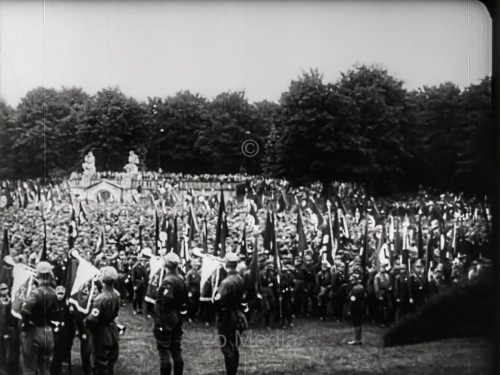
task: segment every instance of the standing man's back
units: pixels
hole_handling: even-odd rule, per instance
[[[22,327],[22,349],[24,370],[24,374],[34,374],[43,375],[49,373],[53,353],[54,343],[53,333],[50,323],[56,314],[57,306],[57,299],[56,292],[50,285],[53,278],[52,267],[48,262],[42,261],[36,266],[36,278],[39,286],[32,291],[22,308],[21,312],[23,324]]]

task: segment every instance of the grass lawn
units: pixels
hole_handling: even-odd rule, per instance
[[[365,326],[363,336],[364,346],[350,347],[345,343],[352,338],[352,329],[349,324],[324,321],[300,319],[295,321],[295,327],[284,330],[274,329],[268,332],[260,327],[252,328],[242,336],[243,344],[240,353],[239,374],[428,374],[489,374],[488,367],[490,363],[488,340],[480,338],[462,339],[450,339],[408,346],[387,348],[381,347],[381,337],[384,330],[371,324]],[[152,322],[143,315],[135,316],[131,313],[131,306],[121,309],[119,322],[127,326],[127,332],[121,337],[120,348],[120,357],[115,370],[115,374],[159,374],[159,361],[155,343],[152,333]],[[183,353],[185,364],[185,374],[224,374],[224,365],[223,357],[218,346],[218,340],[215,327],[206,327],[196,323],[184,325]],[[73,349],[73,365],[72,374],[77,375],[82,374],[77,339]]]

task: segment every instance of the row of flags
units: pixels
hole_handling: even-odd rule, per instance
[[[190,204],[187,224],[183,225],[182,238],[178,238],[178,217],[161,217],[155,208],[155,247],[150,262],[151,270],[148,297],[150,301],[155,301],[154,290],[160,286],[163,276],[163,269],[160,254],[170,251],[178,252],[185,267],[189,261],[189,243],[198,236],[206,255],[208,248],[208,234],[206,216],[199,226],[192,204]],[[315,231],[323,228],[320,254],[332,265],[342,240],[350,237],[344,207],[341,200],[336,198],[333,204],[327,199],[327,219],[323,216],[316,200],[308,195],[297,206],[296,246],[294,256],[303,257],[308,247],[303,218],[303,211],[308,210],[311,216],[316,215],[316,219],[311,220]],[[92,297],[96,292],[94,281],[99,272],[96,267],[82,257],[68,257],[66,284],[69,303],[74,304],[79,311],[87,312]],[[388,215],[388,230],[383,224],[379,233],[374,259],[376,265],[385,261],[394,262],[394,254],[403,257],[403,262],[407,260],[410,243],[407,217]],[[418,257],[427,259],[426,271],[432,267],[434,249],[439,248],[441,253],[449,251],[456,255],[461,229],[454,223],[452,244],[446,241],[443,217],[437,212],[438,223],[424,248],[421,219],[418,215],[417,243]],[[277,244],[277,227],[278,215],[290,206],[282,189],[281,194],[269,204],[263,235],[265,252],[273,257],[275,268],[279,273],[282,265],[280,253]],[[207,275],[207,269],[213,269],[226,254],[226,239],[229,235],[225,199],[221,189],[218,210],[213,258],[203,257],[202,274]],[[12,287],[13,299],[19,302],[28,295],[33,285],[34,270],[24,265],[14,265]],[[68,248],[72,249],[78,236],[78,226],[88,221],[88,214],[80,201],[78,207],[72,207],[68,238]],[[368,230],[374,220],[372,215],[365,212],[365,232],[361,256],[364,270],[369,262],[369,245]],[[262,207],[262,201],[254,195],[247,195],[249,206],[247,218],[254,224],[258,224],[257,210]],[[255,244],[251,262],[251,279],[258,288],[258,250]],[[0,280],[5,277],[4,257],[9,254],[8,234],[5,229],[0,268]],[[106,232],[101,228],[95,249],[94,256],[102,253],[106,242]],[[47,260],[47,239],[45,218],[42,211],[44,239],[40,260]],[[240,253],[248,255],[246,232],[244,225],[240,246]],[[143,249],[142,234],[139,233],[140,248]],[[380,212],[373,200],[374,213]],[[401,237],[401,227],[404,233]]]

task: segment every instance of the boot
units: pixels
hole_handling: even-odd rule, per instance
[[[361,336],[362,338],[362,327],[355,327],[354,330],[354,340],[348,342],[348,345],[362,345]]]
[[[174,375],[182,375],[183,373],[183,367],[184,363],[183,360],[179,360],[174,362]]]

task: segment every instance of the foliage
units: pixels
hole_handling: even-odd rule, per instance
[[[211,100],[185,90],[167,98],[149,98],[146,104],[126,96],[117,88],[107,88],[91,96],[78,88],[49,89],[37,88],[28,92],[14,110],[0,101],[0,146],[2,153],[0,178],[14,178],[64,176],[79,170],[84,157],[91,149],[95,153],[97,170],[122,171],[131,149],[139,155],[143,169],[190,173],[230,173],[245,172],[289,179],[294,185],[307,185],[317,181],[322,182],[326,192],[333,181],[348,181],[366,184],[374,195],[416,190],[419,186],[482,195],[492,192],[493,138],[490,77],[463,90],[451,83],[409,91],[384,69],[374,66],[357,66],[341,75],[337,82],[324,82],[321,74],[316,70],[305,72],[290,84],[278,103],[266,101],[249,103],[244,92],[223,92]],[[257,142],[260,151],[251,157],[243,155],[242,144],[250,140]]]

